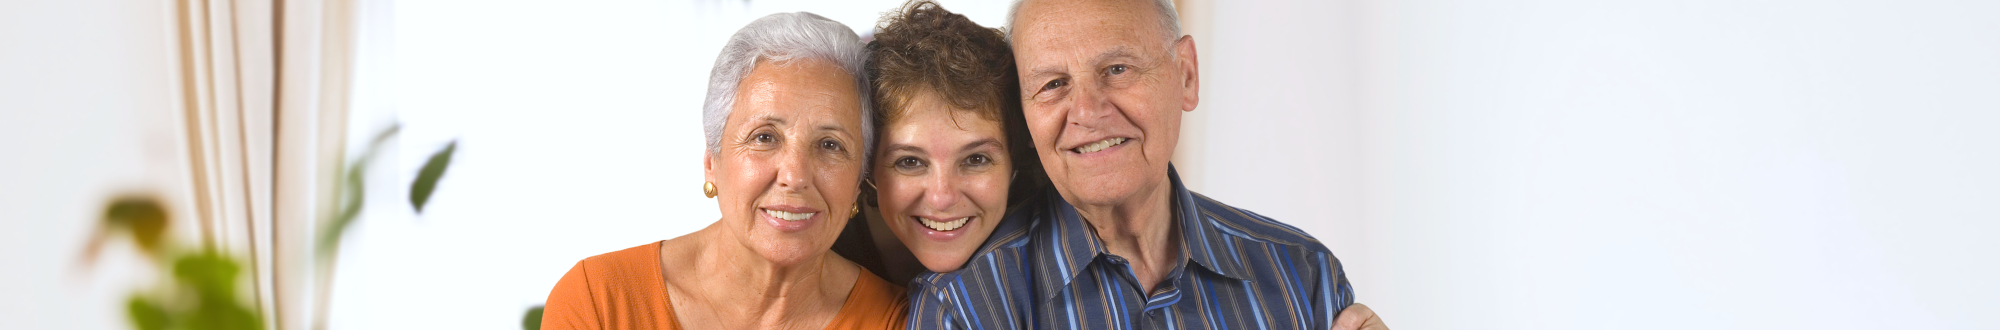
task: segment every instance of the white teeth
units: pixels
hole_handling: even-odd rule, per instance
[[[970,217],[964,217],[949,221],[936,221],[928,219],[928,218],[916,217],[924,226],[937,231],[952,231],[962,227],[969,221]]]
[[[773,210],[766,209],[765,212],[769,215],[776,218],[787,221],[798,221],[810,218],[817,213],[797,213]]]
[[[1100,151],[1106,148],[1120,144],[1128,139],[1126,138],[1111,138],[1076,148],[1074,150],[1079,153],[1090,153]]]

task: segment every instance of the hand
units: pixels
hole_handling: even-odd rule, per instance
[[[1333,330],[1389,330],[1379,316],[1368,307],[1360,303],[1356,303],[1349,306],[1338,315],[1334,325]]]

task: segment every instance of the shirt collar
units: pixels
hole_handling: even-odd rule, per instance
[[[1209,218],[1195,194],[1184,186],[1173,165],[1169,164],[1168,174],[1173,190],[1174,207],[1176,211],[1174,220],[1181,230],[1183,255],[1190,262],[1201,265],[1204,269],[1222,276],[1240,280],[1247,280],[1241,259],[1236,257],[1222,233]]]
[[[1038,210],[1021,210],[1042,213],[1029,215],[1035,218],[1048,220],[1035,223],[1032,231],[1038,234],[1028,244],[1040,244],[1036,248],[1047,252],[1037,254],[1036,286],[1043,297],[1053,297],[1101,255],[1109,255],[1102,242],[1073,206],[1052,190],[1046,195],[1048,207]],[[1198,204],[1194,194],[1184,186],[1173,165],[1169,164],[1168,175],[1172,191],[1173,225],[1180,225],[1182,256],[1189,262],[1201,265],[1202,269],[1223,276],[1241,280],[1243,266],[1240,261],[1227,251],[1221,233],[1212,228]],[[1172,273],[1184,274],[1184,264],[1176,266]]]

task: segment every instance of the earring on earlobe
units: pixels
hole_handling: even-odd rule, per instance
[[[853,205],[851,209],[851,213],[855,214],[859,214],[860,212],[859,207],[859,203],[857,203]]]
[[[715,198],[718,194],[717,188],[714,186],[712,182],[704,182],[703,189],[704,195],[708,198]]]

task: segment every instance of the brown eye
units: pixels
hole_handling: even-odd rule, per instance
[[[1044,85],[1043,84],[1042,90],[1050,90],[1057,89],[1063,87],[1067,85],[1067,81],[1064,79],[1056,79],[1050,81]]]
[[[754,141],[760,143],[774,143],[776,139],[772,134],[766,133],[759,133],[752,137]]]
[[[839,142],[834,140],[829,139],[821,141],[820,146],[822,149],[830,151],[842,151],[844,148]]]
[[[992,163],[992,159],[984,154],[974,154],[966,158],[964,162],[965,165],[973,167],[979,167],[989,165]]]
[[[907,173],[913,173],[920,170],[927,165],[920,159],[913,157],[906,156],[896,159],[892,164],[892,166],[899,171]]]
[[[1117,75],[1122,74],[1129,71],[1130,67],[1128,65],[1120,64],[1118,65],[1114,65],[1109,68],[1105,71],[1111,75]]]

